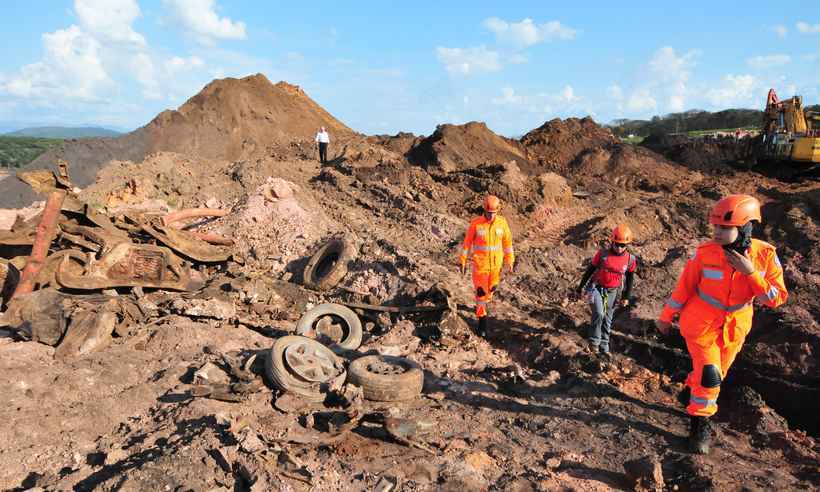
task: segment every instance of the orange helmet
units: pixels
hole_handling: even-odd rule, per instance
[[[627,225],[623,224],[618,224],[612,231],[610,239],[613,243],[628,244],[633,241],[633,237],[631,229]]]
[[[483,205],[484,210],[490,212],[497,212],[500,208],[500,200],[497,196],[491,195],[487,195],[484,200]]]
[[[715,225],[734,226],[740,227],[752,220],[761,221],[760,204],[758,200],[752,196],[743,194],[737,194],[735,195],[730,195],[718,201],[712,209],[709,216],[710,223]]]

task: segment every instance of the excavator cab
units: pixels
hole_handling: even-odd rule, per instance
[[[820,115],[812,114],[807,115],[804,110],[801,96],[796,96],[780,101],[774,89],[769,89],[763,125],[763,155],[765,159],[799,163],[820,164]]]

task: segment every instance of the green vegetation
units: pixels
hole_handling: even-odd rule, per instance
[[[0,167],[8,168],[13,167],[20,167],[29,163],[38,157],[50,148],[62,143],[62,139],[51,139],[41,138],[0,136]]]
[[[751,131],[761,129],[757,126],[746,126],[748,127],[730,128],[713,129],[705,130],[695,130],[686,132],[687,135],[691,137],[696,137],[714,133],[718,132],[727,133],[733,133],[738,130],[745,131]]]
[[[621,137],[621,141],[625,143],[636,145],[640,144],[646,137],[642,136],[638,136],[632,135],[634,136]]]
[[[51,138],[67,139],[72,138],[118,137],[121,133],[103,128],[95,127],[65,127],[51,126],[49,127],[36,127],[26,128],[5,134],[5,136],[24,137]]]
[[[645,137],[653,134],[660,135],[691,132],[696,131],[716,131],[722,129],[735,129],[739,128],[752,129],[759,129],[764,115],[761,111],[746,109],[730,109],[713,113],[707,111],[693,110],[682,113],[674,113],[663,116],[656,116],[649,120],[615,120],[609,126],[615,135],[622,137],[630,135]]]

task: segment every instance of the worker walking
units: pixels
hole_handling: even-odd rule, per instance
[[[324,164],[327,163],[327,150],[330,140],[329,135],[324,126],[322,126],[315,136],[315,141],[318,145],[319,157],[320,163]]]
[[[507,273],[512,273],[515,259],[510,228],[505,218],[499,215],[500,205],[500,199],[493,195],[487,195],[483,203],[484,214],[473,219],[466,233],[460,258],[461,271],[462,275],[466,274],[468,257],[472,252],[472,280],[475,291],[476,313],[478,320],[478,334],[483,337],[487,335],[487,306],[499,284],[501,276],[502,264],[506,267]]]
[[[678,324],[691,358],[693,368],[686,380],[687,389],[680,395],[688,402],[686,409],[690,417],[689,445],[692,452],[708,454],[712,434],[708,418],[718,411],[717,401],[721,385],[751,328],[754,299],[772,308],[782,305],[788,296],[783,277],[783,270],[774,246],[751,237],[754,222],[761,222],[760,203],[751,195],[731,195],[719,200],[710,212],[709,220],[713,227],[713,240],[700,245],[687,263],[656,324],[661,333],[668,334],[674,317],[679,316]]]
[[[610,339],[611,327],[615,310],[619,304],[625,307],[629,305],[637,263],[636,258],[626,249],[633,240],[632,232],[628,226],[622,224],[614,228],[610,236],[609,248],[597,251],[583,275],[575,293],[580,296],[586,290],[591,310],[592,317],[588,332],[589,348],[607,358],[610,356]],[[591,278],[592,282],[586,287]]]

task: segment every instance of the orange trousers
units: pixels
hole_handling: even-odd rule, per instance
[[[682,330],[693,365],[693,369],[686,379],[686,383],[690,388],[691,392],[690,401],[687,407],[687,413],[691,415],[709,417],[715,414],[718,408],[717,403],[721,383],[742,347],[745,338],[745,334],[733,340],[723,332],[728,328],[719,326],[710,328],[696,336],[689,336]]]
[[[472,279],[475,290],[476,312],[476,316],[480,318],[487,315],[487,306],[492,297],[500,281],[501,273],[501,269],[490,271],[480,271],[474,268],[472,274]]]

